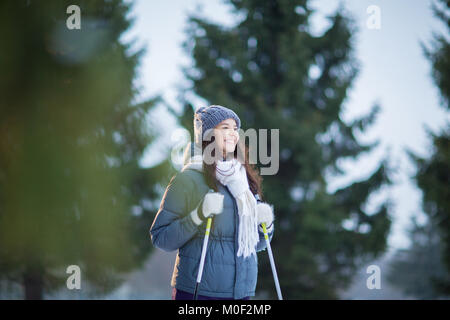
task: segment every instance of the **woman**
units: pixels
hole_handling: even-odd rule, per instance
[[[198,299],[248,299],[255,294],[257,278],[257,251],[265,249],[266,245],[260,223],[266,223],[271,241],[273,234],[273,207],[256,199],[262,199],[261,178],[248,162],[248,151],[244,144],[239,142],[240,119],[233,111],[222,106],[214,105],[198,109],[194,116],[195,145],[185,150],[189,160],[180,172],[172,178],[165,192],[158,212],[150,230],[151,238],[155,246],[166,251],[178,250],[171,283],[173,290],[173,299],[192,299],[194,292],[205,230],[205,221],[211,216],[213,220],[205,261],[202,278],[198,291]]]

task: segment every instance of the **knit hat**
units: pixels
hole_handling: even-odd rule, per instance
[[[216,127],[218,124],[227,119],[234,119],[239,130],[241,124],[240,119],[235,112],[228,108],[218,105],[212,105],[207,107],[201,107],[197,109],[194,115],[194,126],[195,144],[200,147],[205,137],[206,130]]]

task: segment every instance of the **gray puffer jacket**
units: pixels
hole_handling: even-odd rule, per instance
[[[165,192],[158,212],[150,229],[150,233],[153,244],[164,251],[171,251],[178,250],[171,283],[173,287],[193,294],[196,282],[206,224],[204,223],[197,227],[190,216],[190,212],[196,208],[209,190],[202,173],[186,166],[183,171],[176,174],[171,180]],[[224,195],[223,212],[213,218],[212,226],[205,261],[201,284],[199,285],[198,294],[213,297],[240,299],[247,296],[254,296],[257,280],[258,269],[256,256],[245,257],[237,257],[238,241],[238,227],[239,219],[236,201],[226,186],[219,183],[219,192]],[[266,246],[263,233],[259,231],[260,237],[257,247],[257,251],[265,250]],[[269,238],[271,241],[274,228],[272,228]]]

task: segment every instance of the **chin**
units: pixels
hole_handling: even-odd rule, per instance
[[[233,153],[235,151],[236,147],[231,147],[233,148],[227,148],[226,151],[228,153]]]

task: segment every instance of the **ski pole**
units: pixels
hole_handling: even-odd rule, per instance
[[[207,220],[205,235],[202,248],[200,263],[197,278],[196,284],[194,292],[194,300],[197,300],[198,292],[198,288],[201,281],[204,265],[206,254],[209,237],[212,221],[212,217],[209,217]],[[214,190],[210,189],[209,192],[214,192]]]
[[[212,218],[207,218],[207,223],[205,235],[203,243],[202,251],[201,256],[199,268],[197,278],[194,294],[194,300],[197,300],[198,291],[198,287],[201,281],[203,270],[205,260],[206,252],[209,236],[212,220]]]
[[[264,236],[265,239],[268,252],[271,266],[275,284],[278,297],[279,300],[283,300],[281,291],[278,278],[274,260],[269,238],[267,230],[266,225],[265,223],[260,224],[262,225]]]
[[[274,279],[275,284],[278,297],[279,300],[283,300],[279,283],[274,260],[269,238],[267,230],[266,225],[265,223],[261,223],[261,225],[263,229],[264,236],[266,243],[267,251],[268,249],[269,258]],[[255,198],[257,202],[257,203],[262,202],[258,194],[255,194]]]

